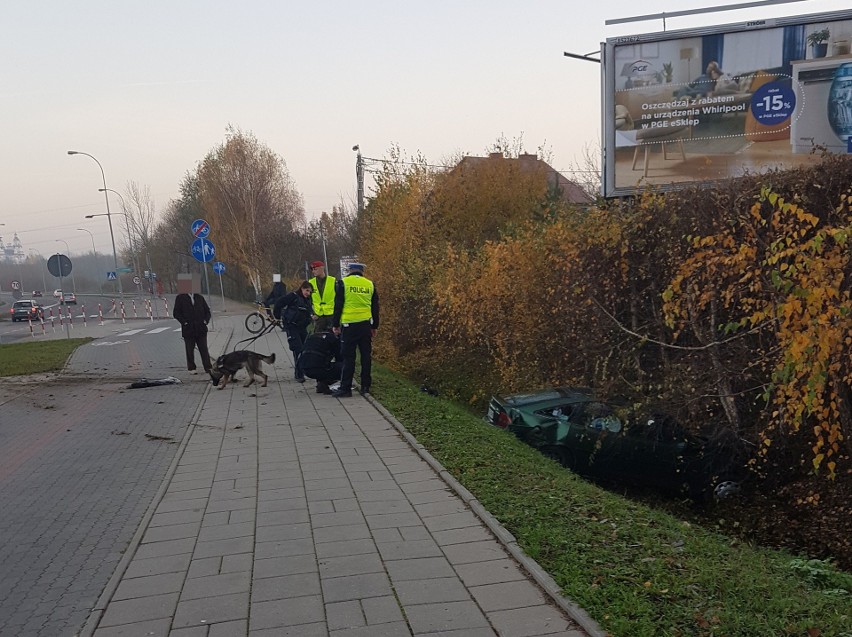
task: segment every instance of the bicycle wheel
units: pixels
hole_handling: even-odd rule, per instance
[[[253,312],[248,315],[245,321],[245,326],[248,331],[253,334],[261,333],[265,326],[265,319],[260,312]]]

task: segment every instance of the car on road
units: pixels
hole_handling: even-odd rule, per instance
[[[64,302],[67,305],[73,304],[76,305],[77,303],[76,295],[72,292],[68,292],[60,295],[60,302]]]
[[[31,296],[35,298],[38,297],[43,297],[43,292],[40,290],[33,290]]]
[[[32,300],[19,300],[15,301],[10,311],[13,322],[33,320],[34,321],[43,319],[44,312],[42,306]]]
[[[485,420],[493,425],[506,430],[571,470],[582,475],[632,485],[649,486],[663,491],[689,495],[698,500],[719,499],[739,493],[746,471],[741,456],[719,440],[714,441],[690,432],[671,417],[661,414],[639,415],[623,405],[600,399],[592,389],[575,387],[555,387],[532,392],[492,397]]]

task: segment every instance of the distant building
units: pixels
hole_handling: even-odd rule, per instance
[[[0,238],[0,260],[7,262],[18,263],[18,264],[22,263],[27,259],[21,242],[17,234],[15,233],[11,243],[4,243],[1,235]]]
[[[521,154],[516,158],[505,158],[501,152],[493,152],[488,157],[468,156],[464,157],[452,171],[463,171],[468,167],[479,166],[486,162],[495,161],[512,162],[516,164],[522,172],[537,170],[545,171],[547,175],[548,186],[552,189],[557,188],[561,191],[562,197],[566,202],[581,205],[589,205],[594,201],[577,183],[569,179],[554,169],[545,161],[538,159],[537,154]]]

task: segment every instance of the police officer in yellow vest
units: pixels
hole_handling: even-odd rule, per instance
[[[310,263],[313,276],[309,281],[313,288],[312,298],[314,329],[315,333],[329,330],[334,312],[335,288],[335,280],[327,277],[324,263],[320,261],[314,261]]]
[[[355,368],[356,350],[360,352],[361,369],[360,384],[360,391],[362,395],[369,392],[371,384],[371,366],[372,338],[379,326],[379,299],[373,283],[363,275],[365,265],[352,262],[349,266],[349,274],[337,283],[334,312],[332,323],[334,333],[341,336],[341,351],[343,359],[342,376],[340,386],[332,395],[339,398],[352,396],[352,384]]]

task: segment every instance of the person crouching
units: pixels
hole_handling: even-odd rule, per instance
[[[341,380],[342,364],[339,340],[330,330],[312,333],[306,340],[303,346],[300,361],[304,375],[317,381],[316,388],[317,393],[326,394],[331,394],[330,384]]]

